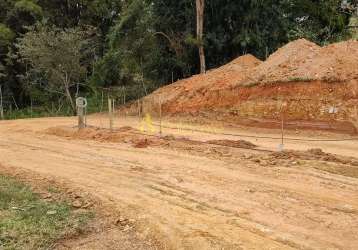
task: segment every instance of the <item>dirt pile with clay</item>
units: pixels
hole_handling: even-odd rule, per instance
[[[196,75],[161,88],[132,105],[130,109],[132,113],[149,113],[154,116],[160,114],[173,117],[190,116],[200,117],[210,120],[228,121],[243,125],[271,128],[280,128],[282,114],[284,115],[289,128],[329,130],[353,134],[357,133],[358,121],[358,114],[356,107],[358,96],[358,41],[350,40],[322,47],[304,39],[299,39],[288,44],[279,49],[263,62],[251,55],[244,55],[221,67],[210,71],[202,75]]]
[[[247,149],[253,149],[257,147],[255,144],[244,140],[213,140],[203,141],[191,140],[185,137],[179,138],[170,135],[164,136],[160,136],[143,132],[134,128],[126,126],[110,131],[111,130],[95,127],[89,127],[82,129],[78,129],[77,127],[57,126],[45,130],[45,134],[53,135],[66,138],[73,140],[77,139],[86,140],[92,140],[100,142],[121,143],[129,144],[135,148],[161,147],[168,148],[172,148],[185,150],[204,151],[208,148],[217,147],[217,146]]]
[[[290,43],[281,48],[269,57],[265,62],[254,69],[247,80],[248,83],[253,82],[270,83],[296,81],[312,81],[317,80],[335,82],[333,81],[342,82],[358,78],[357,57],[358,59],[358,41],[349,41],[333,44],[323,47],[317,45],[304,39],[300,39]]]
[[[60,126],[50,128],[45,130],[45,134],[58,136],[59,137],[64,137],[70,140],[91,140],[101,142],[108,142],[118,144],[128,144],[133,148],[154,150],[156,148],[160,148],[182,152],[187,152],[194,155],[203,156],[215,159],[222,159],[226,161],[239,163],[245,161],[260,165],[263,167],[286,166],[287,167],[306,165],[315,162],[311,167],[315,166],[317,169],[328,172],[345,176],[358,178],[358,159],[353,157],[346,157],[327,153],[318,148],[311,149],[306,151],[286,150],[281,152],[267,151],[261,151],[258,146],[248,141],[242,140],[230,140],[226,139],[218,140],[210,140],[204,141],[194,140],[184,137],[177,137],[170,135],[164,136],[160,136],[152,134],[147,134],[128,126],[119,128],[113,131],[95,127],[88,127],[84,129],[79,129],[75,127]],[[244,155],[242,150],[247,150]],[[323,164],[316,164],[319,162]]]

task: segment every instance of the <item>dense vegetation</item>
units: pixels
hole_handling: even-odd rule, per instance
[[[86,95],[96,100],[103,88],[116,87],[116,96],[125,94],[127,100],[143,95],[162,85],[200,72],[198,46],[204,45],[207,69],[217,67],[242,54],[251,53],[263,59],[279,47],[291,40],[304,37],[320,44],[324,44],[349,38],[348,25],[357,5],[357,1],[327,0],[242,0],[238,1],[216,0],[206,0],[204,15],[204,34],[201,42],[196,37],[196,4],[194,0],[1,0],[0,4],[0,82],[5,110],[28,108],[31,103],[38,109],[52,113],[73,113],[75,95]]]

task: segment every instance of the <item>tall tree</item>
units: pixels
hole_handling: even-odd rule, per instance
[[[76,110],[74,99],[74,91],[80,82],[83,82],[86,72],[85,58],[87,53],[85,46],[87,43],[85,39],[86,33],[78,29],[69,28],[64,30],[53,27],[49,27],[39,24],[34,27],[22,37],[17,45],[20,56],[20,60],[25,63],[29,63],[32,68],[31,71],[38,76],[38,80],[43,79],[38,84],[42,85],[43,90],[57,94],[66,97],[68,102],[74,113]]]
[[[204,29],[204,14],[205,4],[205,0],[196,0],[196,5],[197,33],[197,40],[199,52],[200,64],[200,73],[203,74],[206,72],[206,63],[204,45],[203,37]]]

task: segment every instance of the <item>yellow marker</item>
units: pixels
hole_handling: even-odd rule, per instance
[[[148,128],[148,131],[152,133],[155,133],[156,132],[154,126],[153,127],[153,122],[151,117],[150,114],[146,114],[141,123],[140,127],[140,131],[142,132],[146,132],[146,128]]]

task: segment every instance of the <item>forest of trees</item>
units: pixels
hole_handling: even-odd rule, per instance
[[[249,53],[263,59],[285,43],[298,38],[306,38],[319,44],[324,44],[347,39],[352,36],[348,28],[351,16],[356,15],[357,0],[344,1],[339,0],[167,0],[0,0],[0,87],[5,113],[12,109],[24,109],[33,103],[47,111],[61,110],[64,105],[70,113],[74,112],[74,99],[78,94],[96,99],[103,88],[115,87],[124,89],[128,100],[141,96],[165,84],[224,64],[238,56]],[[201,22],[197,13],[203,13]],[[198,55],[202,53],[205,58],[205,62]],[[199,20],[202,27],[197,26]]]

